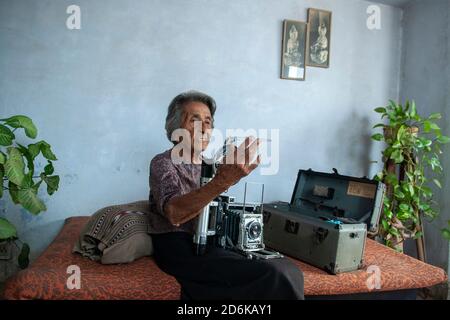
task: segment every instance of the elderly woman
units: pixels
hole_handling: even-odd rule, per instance
[[[189,155],[183,154],[184,163],[174,162],[172,155],[173,148],[155,156],[150,163],[150,203],[152,213],[149,217],[154,249],[154,258],[160,268],[177,279],[182,289],[182,298],[187,299],[303,299],[303,274],[289,259],[251,260],[236,252],[208,245],[205,255],[195,255],[193,237],[198,215],[206,205],[257,167],[259,159],[252,163],[248,162],[255,155],[257,143],[241,145],[246,156],[246,160],[244,164],[230,163],[221,164],[215,176],[207,185],[200,186],[200,153],[208,146],[210,133],[213,127],[216,104],[210,96],[196,91],[190,91],[176,96],[169,105],[166,120],[167,137],[171,140],[174,130],[183,128],[191,138],[173,142],[176,147],[180,143],[188,147]],[[202,135],[194,134],[195,124],[200,124]]]

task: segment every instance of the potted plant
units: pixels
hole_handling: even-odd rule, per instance
[[[439,158],[442,153],[441,145],[450,142],[447,136],[442,135],[441,129],[435,121],[441,118],[440,113],[434,113],[427,117],[422,117],[418,114],[414,101],[408,101],[403,105],[391,101],[387,107],[376,108],[375,112],[381,114],[381,119],[387,118],[387,124],[383,123],[376,124],[373,128],[383,128],[383,133],[377,133],[372,136],[373,140],[386,142],[386,146],[382,153],[384,165],[383,170],[376,175],[376,179],[385,182],[388,187],[388,193],[384,201],[384,208],[381,220],[380,235],[385,244],[402,252],[404,240],[410,238],[419,239],[423,236],[421,218],[434,219],[438,214],[438,208],[433,198],[432,183],[441,188],[439,177],[442,172],[442,166]]]
[[[0,119],[0,180],[2,184],[0,188],[0,199],[8,192],[13,202],[20,205],[32,214],[36,215],[46,210],[46,206],[38,196],[38,190],[44,181],[47,187],[47,192],[50,196],[58,189],[59,183],[59,175],[53,175],[54,169],[52,161],[58,160],[52,151],[51,147],[46,141],[42,140],[25,146],[17,142],[14,132],[20,128],[24,130],[25,134],[28,138],[35,139],[37,135],[37,129],[30,118],[23,115],[16,115],[8,118]],[[13,224],[3,217],[0,217],[0,247],[6,255],[12,245],[17,245],[16,241],[21,243],[20,253],[18,257],[19,267],[26,268],[28,264],[28,257],[30,249],[28,244],[20,242],[18,238],[17,231]],[[38,175],[35,174],[35,161],[40,153],[48,162]]]

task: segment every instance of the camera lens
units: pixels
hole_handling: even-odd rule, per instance
[[[262,227],[260,223],[261,222],[254,221],[250,223],[248,227],[248,237],[253,240],[258,238],[259,237],[260,237],[262,231]]]

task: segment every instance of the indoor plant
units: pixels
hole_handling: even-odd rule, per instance
[[[53,175],[54,171],[52,161],[57,160],[56,156],[52,152],[51,147],[46,141],[42,140],[27,146],[18,143],[14,132],[20,128],[24,129],[25,134],[28,138],[35,139],[37,135],[37,129],[30,118],[22,115],[16,115],[8,118],[0,119],[0,179],[2,183],[0,190],[0,197],[1,199],[7,190],[12,200],[15,204],[19,204],[26,210],[35,215],[46,210],[46,206],[38,196],[38,191],[42,182],[45,182],[47,186],[47,192],[50,196],[58,189],[59,183],[59,175]],[[16,229],[7,219],[0,217],[0,243],[4,244],[15,244],[19,241]],[[22,243],[21,252],[19,256],[19,266],[24,269],[28,264],[29,247],[26,243]],[[35,175],[35,161],[40,153],[48,161],[40,175]]]
[[[383,133],[373,134],[372,139],[386,142],[386,147],[382,153],[385,165],[383,171],[377,174],[375,178],[386,183],[388,187],[388,193],[384,201],[384,208],[381,220],[380,236],[388,246],[401,250],[404,239],[413,238],[417,239],[422,236],[421,223],[421,217],[433,219],[439,212],[433,197],[433,192],[429,185],[433,183],[441,189],[439,178],[442,168],[439,158],[442,153],[441,145],[449,142],[450,140],[447,136],[442,135],[441,128],[434,122],[442,117],[439,113],[434,113],[425,118],[418,114],[414,101],[408,101],[403,105],[390,101],[388,106],[375,109],[376,112],[381,114],[381,118],[387,118],[388,124],[380,123],[373,128],[383,128]]]

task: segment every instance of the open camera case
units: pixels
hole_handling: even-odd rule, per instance
[[[378,232],[380,215],[383,208],[383,200],[386,188],[383,183],[365,178],[359,178],[341,175],[333,168],[334,173],[325,173],[317,172],[310,170],[299,170],[296,182],[290,203],[282,202],[269,203],[263,205],[264,225],[264,239],[266,246],[325,270],[332,274],[357,270],[363,266],[364,249],[367,235],[376,235]]]

